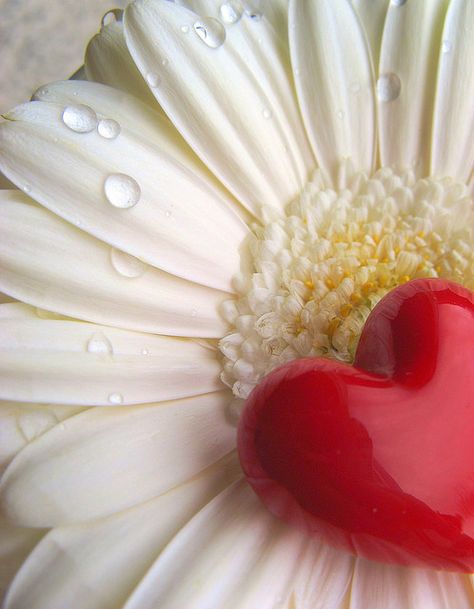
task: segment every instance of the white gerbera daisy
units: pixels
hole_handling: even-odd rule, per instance
[[[106,24],[88,46],[82,79],[45,85],[30,102],[12,110],[0,126],[0,169],[20,190],[1,190],[0,289],[16,301],[0,305],[1,345],[1,554],[5,609],[473,609],[473,581],[470,575],[377,564],[332,548],[273,518],[242,477],[235,450],[235,425],[244,399],[265,374],[283,362],[311,354],[351,361],[363,325],[371,309],[388,290],[412,278],[442,276],[474,288],[472,187],[473,183],[474,3],[470,0],[289,0],[271,0],[264,4],[234,0],[138,0]]]

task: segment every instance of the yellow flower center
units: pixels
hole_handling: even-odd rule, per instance
[[[473,229],[474,214],[466,186],[449,178],[416,180],[412,172],[396,172],[385,166],[370,177],[359,173],[346,177],[339,191],[325,187],[319,174],[308,184],[298,198],[289,204],[282,215],[265,209],[264,225],[255,225],[252,245],[253,274],[239,279],[237,300],[226,308],[228,320],[233,326],[233,331],[219,342],[224,361],[222,378],[238,398],[245,398],[264,375],[280,364],[296,358],[323,356],[351,362],[364,324],[371,310],[389,290],[411,279],[425,277],[444,277],[474,289]]]

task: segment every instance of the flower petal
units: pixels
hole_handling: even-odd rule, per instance
[[[48,609],[63,607],[73,607],[77,609],[115,609],[122,606],[127,598],[164,546],[193,515],[236,477],[239,469],[235,453],[231,455],[188,482],[155,499],[121,513],[90,523],[57,528],[51,531],[37,547],[20,570],[12,585],[4,609]]]
[[[139,0],[128,6],[125,15],[125,36],[131,53],[141,72],[157,85],[152,90],[159,102],[191,146],[245,207],[258,216],[262,204],[279,208],[297,194],[306,181],[313,163],[298,114],[291,83],[278,48],[278,36],[264,17],[256,22],[246,17],[226,29],[213,17],[200,28],[201,19],[190,10],[164,0]],[[211,44],[205,43],[206,35]]]
[[[474,22],[474,3],[464,0],[453,0],[450,4],[444,26],[439,64],[432,141],[431,173],[440,176],[452,176],[460,181],[467,182],[474,167],[474,147],[471,142],[474,131],[474,39],[472,33]]]
[[[300,560],[295,582],[294,600],[296,609],[304,609],[308,606],[312,609],[341,609],[341,605],[350,583],[353,572],[354,560],[352,556],[346,552],[335,549],[315,539],[308,545],[304,557]],[[366,609],[373,608],[369,605]]]
[[[356,565],[351,594],[351,602],[350,609],[413,609],[472,609],[471,597],[468,585],[468,576],[461,574],[402,567],[390,564],[384,564],[358,559]]]
[[[0,524],[0,604],[4,598],[4,595],[11,581],[25,559],[45,533],[45,531],[19,527],[13,527],[9,524],[2,522]]]
[[[44,404],[34,404],[15,402],[0,402],[0,475],[17,453],[29,443],[53,427],[58,423],[78,413],[83,409],[79,407]]]
[[[96,132],[78,133],[67,127],[61,119],[65,106],[53,103],[33,102],[16,108],[8,115],[9,120],[0,125],[0,165],[5,173],[44,206],[99,238],[169,273],[219,289],[231,290],[231,278],[240,268],[239,248],[249,231],[244,223],[228,206],[204,175],[194,172],[192,164],[185,165],[171,153],[176,144],[161,146],[159,140],[147,140],[122,124],[120,134],[114,139],[103,138]],[[162,118],[167,123],[162,139],[168,140],[169,122]]]
[[[123,30],[123,23],[116,21],[101,28],[100,32],[92,38],[86,50],[84,70],[87,80],[105,84],[126,92],[130,93],[157,110],[161,110],[145,81],[135,65],[126,45]]]
[[[81,319],[136,330],[179,336],[221,337],[227,328],[217,309],[227,296],[223,293],[173,276],[146,265],[137,259],[111,247],[62,220],[45,209],[30,204],[28,199],[19,191],[0,191],[0,288],[17,298],[43,308]]]
[[[235,429],[226,419],[226,409],[230,393],[224,391],[186,399],[133,407],[95,408],[79,414],[56,426],[20,452],[6,470],[0,485],[0,498],[2,509],[11,521],[30,526],[53,526],[84,521],[112,514],[156,497],[185,482],[230,452],[235,445]]]
[[[390,0],[351,0],[364,26],[371,51],[373,68],[375,73],[378,71],[378,66],[380,51],[380,47],[385,20],[386,15]]]
[[[168,609],[182,607],[190,609],[270,609],[289,600],[299,559],[305,548],[307,541],[299,531],[288,527],[274,518],[262,505],[245,482],[240,481],[224,491],[195,516],[178,534],[165,549],[126,604],[124,609]]]
[[[324,0],[302,3],[294,0],[290,2],[289,15],[290,47],[296,85],[301,109],[307,131],[319,164],[335,180],[340,163],[343,158],[351,157],[357,169],[369,172],[373,169],[375,150],[375,123],[372,70],[365,36],[356,14],[347,0]]]
[[[214,352],[190,340],[164,337],[74,321],[47,319],[0,319],[0,332],[2,340],[0,347],[0,399],[33,402],[48,402],[60,404],[89,405],[133,404],[187,397],[221,389],[222,385],[219,379],[220,365]]]
[[[425,176],[429,171],[430,143],[433,112],[433,105],[440,38],[448,0],[410,0],[406,2],[392,3],[388,9],[382,41],[381,53],[377,87],[378,97],[379,137],[381,164],[402,168],[413,167],[419,175]]]

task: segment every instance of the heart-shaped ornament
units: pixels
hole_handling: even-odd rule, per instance
[[[445,280],[423,279],[409,282],[387,294],[369,316],[361,336],[353,366],[322,358],[294,360],[270,373],[250,395],[239,425],[238,446],[241,464],[249,482],[266,506],[277,516],[360,556],[381,561],[469,572],[474,571],[474,294],[467,289]]]

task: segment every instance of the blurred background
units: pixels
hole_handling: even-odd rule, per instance
[[[17,104],[29,99],[37,87],[50,81],[66,79],[82,65],[85,48],[88,41],[99,29],[102,16],[110,9],[116,7],[124,8],[128,0],[0,0],[0,114]]]

